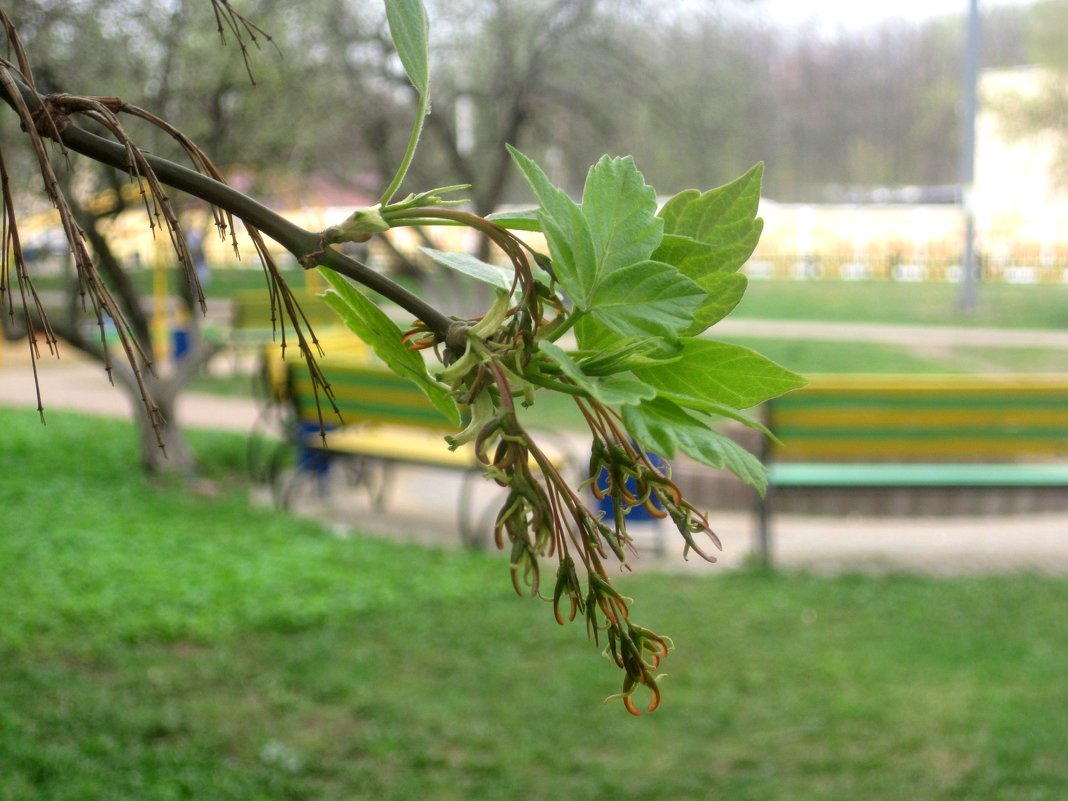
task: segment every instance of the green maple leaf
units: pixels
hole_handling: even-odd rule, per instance
[[[458,426],[461,421],[459,411],[449,392],[449,388],[437,381],[430,375],[420,354],[409,349],[402,340],[403,332],[390,318],[354,287],[342,276],[329,269],[320,267],[320,271],[333,290],[324,294],[324,299],[339,315],[347,327],[368,344],[379,358],[396,373],[411,380],[421,389],[431,402],[449,421]]]
[[[681,350],[672,361],[634,371],[637,376],[658,390],[659,394],[689,408],[719,414],[721,407],[745,409],[805,385],[805,379],[750,349],[737,345],[703,339],[683,339]]]

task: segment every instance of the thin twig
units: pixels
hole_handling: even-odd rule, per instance
[[[256,48],[260,49],[259,37],[263,37],[268,42],[274,46],[276,51],[281,57],[281,51],[270,35],[262,28],[232,8],[228,0],[211,0],[213,10],[221,43],[226,44],[225,30],[229,29],[237,41],[249,79],[252,85],[257,85],[251,66],[248,48],[245,42],[246,36]]]

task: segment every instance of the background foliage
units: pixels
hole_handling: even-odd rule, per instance
[[[523,195],[503,156],[477,157],[477,153],[501,154],[507,141],[548,166],[551,179],[578,194],[588,165],[605,152],[633,154],[651,184],[667,195],[694,185],[717,186],[764,160],[766,195],[780,200],[817,199],[855,185],[956,183],[958,139],[955,105],[960,90],[962,18],[958,15],[914,24],[888,22],[856,32],[784,29],[751,13],[754,4],[731,0],[686,5],[686,14],[647,0],[494,0],[427,3],[434,21],[431,45],[434,109],[410,182],[421,187],[464,182],[476,186],[475,209],[483,213]],[[316,173],[375,193],[404,150],[415,97],[389,42],[384,15],[377,4],[311,0],[300,5],[264,0],[248,10],[273,37],[284,58],[276,58],[269,43],[254,61],[259,91],[251,89],[235,48],[219,48],[209,3],[184,0],[162,5],[144,0],[25,0],[17,5],[18,22],[46,89],[113,94],[186,123],[186,130],[220,165],[240,168],[282,192],[292,172]],[[984,64],[999,67],[1044,58],[1049,48],[1030,49],[1030,11],[1025,7],[1002,7],[986,12]],[[295,122],[284,127],[253,124],[272,112]]]

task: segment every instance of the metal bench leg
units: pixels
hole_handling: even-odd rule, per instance
[[[757,497],[757,525],[755,551],[761,567],[766,568],[771,568],[771,531],[770,527],[772,508],[773,487],[769,484],[763,498]]]
[[[306,463],[299,462],[289,469],[284,466],[283,461],[288,454],[288,449],[284,443],[276,449],[269,470],[269,480],[274,501],[277,508],[287,510],[292,509],[299,488],[304,484],[311,484],[320,499],[329,498],[330,491],[328,470],[329,472],[330,464],[325,472],[318,469],[309,469]]]
[[[464,545],[470,548],[482,548],[482,540],[472,517],[474,479],[480,476],[480,470],[466,470],[463,475],[460,493],[458,514],[461,540]]]
[[[385,460],[378,460],[380,463],[380,484],[376,491],[371,489],[370,484],[368,484],[368,489],[371,494],[373,506],[376,512],[385,512],[390,497],[395,480],[395,466],[393,462]]]
[[[295,480],[295,471],[288,469],[287,461],[292,446],[288,443],[280,443],[273,450],[268,460],[266,471],[266,478],[275,507],[279,509],[288,509]]]

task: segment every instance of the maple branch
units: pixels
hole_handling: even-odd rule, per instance
[[[308,267],[320,264],[356,281],[397,304],[423,322],[440,340],[444,339],[453,320],[420,298],[361,262],[331,248],[324,250],[318,234],[300,227],[248,196],[217,180],[158,156],[147,153],[143,155],[162,183],[208,202],[231,213],[277,242]],[[69,121],[58,133],[59,141],[68,149],[126,172],[130,171],[127,150],[122,145],[92,133]],[[17,77],[12,76],[24,102],[32,113],[43,107],[38,94]],[[15,109],[17,101],[4,86],[0,84],[0,98]],[[47,128],[41,135],[55,139],[56,132]]]

